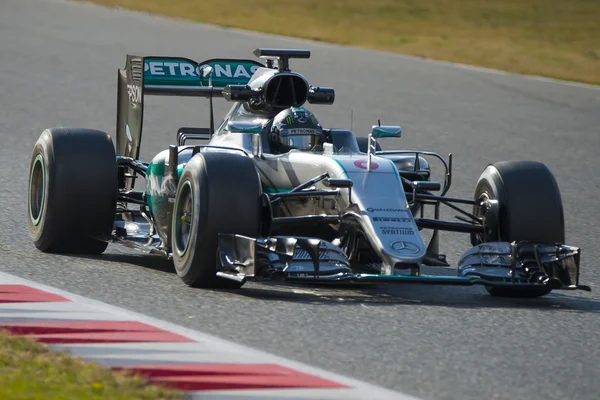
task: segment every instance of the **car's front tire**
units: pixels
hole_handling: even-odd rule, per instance
[[[243,285],[236,281],[216,277],[218,238],[219,233],[239,234],[251,237],[260,237],[262,222],[262,192],[260,180],[253,162],[250,158],[234,154],[218,152],[201,152],[194,156],[187,164],[180,177],[174,205],[171,235],[172,253],[177,273],[186,284],[196,287],[213,288],[235,288]]]
[[[118,187],[115,150],[110,137],[104,132],[87,129],[53,128],[44,130],[34,147],[30,164],[27,203],[27,218],[30,237],[38,249],[45,252],[89,254],[101,254],[106,248],[114,223]]]
[[[498,201],[497,222],[487,233],[485,239],[482,234],[472,234],[471,239],[472,244],[476,245],[485,241],[519,242],[524,241],[536,243],[564,243],[565,237],[563,208],[560,191],[552,173],[543,163],[532,161],[505,161],[492,164],[487,167],[479,178],[474,195],[475,201],[485,198]],[[537,297],[547,295],[552,289],[544,287],[526,289],[510,287],[485,287],[492,296],[511,297]],[[482,209],[476,205],[473,212],[477,216],[482,216]]]

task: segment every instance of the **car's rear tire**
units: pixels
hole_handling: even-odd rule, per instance
[[[118,187],[116,158],[113,143],[107,134],[98,130],[63,128],[45,129],[34,146],[30,164],[27,204],[27,217],[30,236],[36,247],[43,252],[87,254],[100,254],[105,250],[112,231],[114,222]]]
[[[173,259],[177,273],[186,284],[196,287],[211,288],[239,288],[243,283],[216,277],[218,233],[229,233],[255,237],[260,237],[262,223],[261,204],[262,191],[259,177],[253,162],[250,158],[229,153],[215,152],[203,152],[195,155],[187,164],[179,180],[173,214],[171,237]]]
[[[365,153],[369,152],[368,151],[368,147],[369,145],[368,138],[364,137],[358,137],[356,138],[360,152]],[[376,146],[376,151],[381,151],[382,149],[379,143],[377,143]]]
[[[498,207],[497,224],[488,232],[485,241],[492,241],[517,242],[524,241],[540,243],[564,243],[565,239],[563,209],[560,191],[556,181],[550,170],[543,163],[532,161],[502,161],[488,166],[481,175],[476,186],[474,198],[478,200],[486,196],[491,200],[498,200]],[[543,287],[534,289],[485,287],[492,296],[511,297],[539,297],[550,293],[551,289]],[[483,235],[474,233],[471,237],[472,244],[476,245],[484,241]],[[480,207],[474,206],[474,215],[481,216],[482,212]]]

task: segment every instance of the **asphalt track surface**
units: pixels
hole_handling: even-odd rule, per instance
[[[598,271],[600,223],[598,209],[600,190],[600,89],[430,62],[408,57],[238,31],[64,1],[0,0],[0,227],[0,270],[296,360],[426,399],[597,399],[600,383],[599,363],[600,300]],[[25,214],[27,171],[31,148],[44,127],[81,126],[114,132],[117,67],[123,66],[126,53],[188,56],[198,60],[216,57],[252,57],[252,51],[258,47],[310,47],[313,58],[291,63],[315,85],[335,87],[337,96],[335,106],[311,107],[325,126],[348,127],[353,109],[353,128],[361,135],[380,117],[385,124],[401,123],[405,131],[402,146],[455,154],[454,183],[449,195],[471,197],[478,175],[489,162],[507,159],[535,159],[546,163],[554,173],[563,193],[568,243],[582,247],[582,281],[595,289],[594,293],[560,292],[537,300],[508,300],[489,297],[482,288],[400,286],[355,290],[247,284],[240,292],[197,290],[183,285],[168,262],[156,257],[140,257],[112,244],[101,258],[46,255],[37,251],[27,237]],[[150,99],[146,114],[143,153],[145,160],[174,141],[178,126],[208,126],[208,116],[204,99]],[[467,236],[442,234],[442,250],[454,264],[469,244]],[[77,210],[85,223],[85,213],[94,210]]]

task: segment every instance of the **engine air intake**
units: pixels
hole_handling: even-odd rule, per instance
[[[309,88],[308,84],[304,78],[296,74],[290,73],[282,73],[275,75],[265,83],[264,94],[264,99],[265,103],[270,105],[275,108],[299,107],[305,103],[307,99]]]

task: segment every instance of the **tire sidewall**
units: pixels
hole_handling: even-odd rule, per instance
[[[28,188],[27,207],[26,213],[30,235],[36,246],[41,247],[45,247],[44,238],[46,231],[52,230],[53,222],[52,214],[48,212],[52,205],[51,191],[50,189],[54,183],[55,168],[54,163],[54,156],[52,138],[45,130],[34,147],[30,163]],[[33,167],[36,159],[38,155],[41,156],[44,172],[44,179],[43,200],[39,216],[39,220],[37,224],[32,221],[31,212],[31,199]]]
[[[500,190],[498,182],[498,170],[490,164],[483,172],[477,184],[474,197],[475,201],[479,201],[485,196],[492,200],[497,200],[499,205],[497,225],[493,230],[491,236],[488,231],[488,241],[501,241],[506,235],[506,227],[505,227],[508,211],[505,202],[504,192]],[[483,242],[484,241],[482,235],[478,234],[471,234],[471,241],[474,246]],[[479,206],[476,204],[473,210],[474,215],[482,217],[478,211]]]
[[[195,281],[202,275],[201,271],[190,271],[193,264],[197,261],[196,258],[204,255],[202,232],[199,228],[205,225],[208,211],[207,207],[205,181],[204,176],[206,173],[203,157],[194,157],[188,163],[179,181],[175,199],[175,203],[173,211],[173,219],[171,235],[171,241],[173,249],[173,258],[177,274],[187,283]],[[175,248],[176,244],[177,226],[177,211],[181,201],[181,194],[187,184],[190,185],[193,199],[192,206],[192,216],[190,230],[191,234],[185,251],[180,255]],[[209,269],[209,265],[204,267],[203,271]],[[212,275],[216,275],[216,265],[215,270]]]

